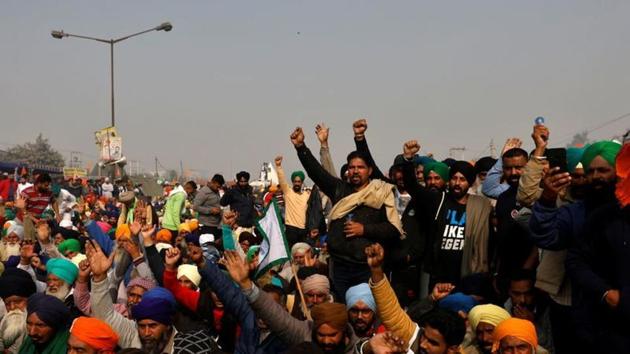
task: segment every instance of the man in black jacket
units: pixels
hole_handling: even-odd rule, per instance
[[[365,247],[376,241],[388,244],[403,235],[402,226],[395,205],[394,186],[379,180],[370,181],[369,177],[372,173],[372,168],[364,154],[355,151],[348,155],[348,183],[329,174],[318,162],[304,143],[304,134],[301,128],[296,128],[291,135],[291,140],[297,151],[299,159],[310,177],[332,201],[334,205],[331,211],[328,238],[328,249],[331,256],[330,272],[338,298],[344,298],[347,288],[365,282],[369,279],[370,273],[364,252]]]
[[[488,272],[488,242],[492,228],[490,222],[492,210],[490,203],[486,198],[468,194],[469,187],[475,182],[476,174],[473,166],[465,161],[456,161],[450,169],[448,193],[431,191],[418,185],[412,161],[413,157],[421,149],[416,140],[404,143],[403,156],[406,160],[403,176],[406,189],[416,203],[419,222],[423,225],[430,225],[427,229],[428,241],[428,252],[424,266],[426,270],[431,276],[431,284],[439,282],[458,284],[463,277],[471,274]]]

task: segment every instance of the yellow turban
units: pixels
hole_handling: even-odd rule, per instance
[[[471,327],[474,331],[479,323],[482,322],[492,325],[496,327],[500,323],[505,320],[511,318],[511,315],[504,309],[498,306],[490,304],[486,304],[484,305],[478,305],[472,308],[468,314],[468,319],[470,322]]]

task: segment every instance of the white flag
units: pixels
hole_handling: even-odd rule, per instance
[[[274,197],[266,209],[263,217],[256,222],[256,226],[261,233],[263,238],[260,249],[259,256],[259,264],[255,276],[257,278],[265,273],[272,267],[282,264],[290,259],[290,253],[284,230],[284,226],[282,222],[279,209]]]

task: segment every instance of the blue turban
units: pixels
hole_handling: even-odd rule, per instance
[[[294,177],[299,177],[301,181],[304,181],[305,177],[305,175],[303,171],[294,171],[291,175],[291,181],[292,181],[296,178]]]
[[[422,156],[416,155],[413,160],[414,164],[417,165],[423,165],[423,166],[427,164],[436,161],[432,158],[427,156]]]
[[[194,233],[190,233],[185,236],[186,243],[191,243],[195,245],[196,246],[200,247],[200,235],[196,232],[192,232]]]
[[[60,258],[54,258],[49,260],[46,264],[48,274],[53,274],[61,279],[68,284],[71,285],[75,282],[79,271],[77,266],[69,260]]]
[[[66,328],[69,326],[71,319],[71,313],[65,304],[60,300],[53,296],[40,293],[36,293],[29,297],[27,303],[27,311],[28,315],[35,313],[39,319],[52,328],[56,330]]]
[[[475,306],[479,303],[472,296],[463,294],[458,292],[451,294],[439,301],[439,307],[457,313],[460,311],[467,313]]]
[[[581,160],[586,149],[586,147],[579,148],[575,147],[570,147],[572,148],[567,148],[567,168],[568,172],[572,173],[575,171],[578,164],[581,163]]]
[[[174,314],[175,316],[175,306],[165,298],[158,298],[156,297],[146,298],[147,291],[139,303],[132,308],[132,312],[133,318],[137,321],[148,319],[161,323],[168,326],[172,325]]]
[[[142,299],[160,299],[168,301],[168,302],[174,306],[175,306],[176,302],[176,300],[172,293],[168,290],[162,287],[155,287],[151,289],[144,293]]]
[[[357,302],[361,301],[373,311],[376,312],[376,306],[375,301],[370,288],[367,283],[362,283],[348,289],[345,295],[346,303],[349,308],[353,307]]]

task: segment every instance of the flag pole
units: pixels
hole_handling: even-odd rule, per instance
[[[304,314],[308,320],[312,320],[310,313],[306,305],[304,296],[300,282],[296,271],[294,263],[291,261],[291,267],[294,277],[296,281],[296,285],[299,293],[301,302],[302,310]]]

